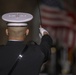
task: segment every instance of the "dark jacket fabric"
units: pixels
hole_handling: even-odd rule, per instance
[[[34,45],[30,44],[29,43],[28,48],[24,54],[23,57],[17,65],[11,75],[39,75],[40,69],[43,63],[44,62],[48,60],[50,55],[50,49],[52,44],[52,40],[49,35],[44,35],[42,38],[41,44],[39,45]],[[1,46],[0,49],[0,75],[8,75],[9,72],[16,60],[21,51],[24,49],[25,45],[23,41],[8,41],[6,45],[5,46]]]

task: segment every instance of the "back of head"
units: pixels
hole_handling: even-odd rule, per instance
[[[8,27],[8,35],[11,37],[20,37],[26,35],[26,33],[27,27]]]
[[[20,40],[20,41],[25,39],[26,35],[28,35],[29,31],[28,27],[26,26],[11,26],[13,27],[9,26],[8,26],[6,30],[6,35],[8,35],[8,40]]]
[[[10,12],[12,13],[7,13],[3,15],[2,14],[2,19],[7,22],[8,22],[7,25],[8,29],[7,27],[6,32],[7,36],[8,34],[9,40],[13,39],[14,40],[18,40],[22,39],[22,41],[25,37],[25,35],[27,35],[29,30],[28,30],[26,21],[27,22],[29,21],[32,20],[33,16],[32,15],[28,13],[18,12]]]

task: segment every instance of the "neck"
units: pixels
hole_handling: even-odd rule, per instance
[[[16,41],[24,41],[25,38],[21,37],[17,38],[11,37],[8,38],[10,42],[10,40],[13,41],[13,40]]]

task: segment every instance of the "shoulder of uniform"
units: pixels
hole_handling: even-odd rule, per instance
[[[34,41],[32,40],[28,42],[27,45],[36,45],[38,44]]]

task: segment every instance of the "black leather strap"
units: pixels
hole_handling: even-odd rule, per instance
[[[16,61],[10,70],[8,74],[9,75],[11,75],[17,65],[22,58],[25,51],[27,50],[28,46],[27,44],[25,47],[19,55]]]

